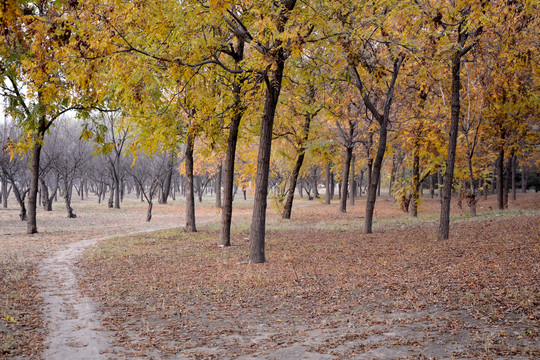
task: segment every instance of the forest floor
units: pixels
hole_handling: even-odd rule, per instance
[[[251,211],[249,202],[236,201],[233,223],[233,247],[217,248],[219,213],[210,200],[196,206],[200,233],[188,234],[176,226],[183,224],[183,203],[155,206],[152,224],[145,223],[145,206],[136,202],[125,203],[120,211],[85,201],[74,205],[80,216],[76,219],[63,219],[60,207],[51,213],[39,212],[40,235],[23,235],[25,227],[16,221],[16,209],[0,210],[0,290],[0,357],[47,358],[51,335],[43,275],[39,272],[45,261],[86,239],[95,239],[96,246],[80,246],[89,249],[81,256],[76,252],[69,266],[76,276],[79,294],[71,300],[90,299],[99,325],[92,324],[93,329],[106,335],[108,343],[97,358],[246,359],[347,359],[444,358],[531,359],[540,357],[540,197],[536,194],[519,195],[505,212],[495,211],[495,197],[479,203],[479,217],[471,218],[454,204],[450,241],[436,242],[439,200],[424,198],[419,218],[414,219],[399,211],[388,197],[380,197],[376,206],[374,234],[362,235],[364,204],[362,197],[346,214],[339,213],[337,205],[299,199],[295,204],[292,220],[283,220],[270,208],[267,229],[267,263],[256,265],[247,263],[249,244],[247,240]],[[171,229],[97,241],[102,238],[144,230],[150,227]]]

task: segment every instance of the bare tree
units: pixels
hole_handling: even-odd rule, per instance
[[[27,160],[18,154],[14,154],[12,159],[8,149],[9,142],[19,136],[19,132],[14,125],[5,123],[0,136],[0,173],[3,180],[4,189],[7,189],[9,182],[15,198],[20,207],[20,212],[19,216],[21,221],[27,221],[27,212],[25,200],[30,188],[30,172]],[[3,194],[4,204],[7,208],[7,197],[9,193],[7,190],[2,190],[6,192]]]
[[[66,207],[68,218],[77,218],[71,206],[73,187],[75,180],[81,176],[83,168],[88,162],[92,155],[92,151],[88,143],[79,140],[78,131],[73,124],[69,124],[69,120],[63,120],[66,122],[63,126],[58,127],[54,130],[58,135],[55,139],[56,145],[63,150],[57,155],[57,159],[55,166],[57,172],[62,181],[64,202]]]
[[[129,174],[137,184],[142,195],[148,204],[146,221],[150,222],[152,217],[153,200],[160,185],[161,180],[170,172],[170,156],[166,155],[159,155],[151,157],[144,154],[139,154],[134,165],[127,170]]]

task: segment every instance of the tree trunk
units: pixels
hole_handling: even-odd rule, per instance
[[[44,178],[40,177],[39,180],[41,187],[41,203],[44,209],[47,210],[48,206],[48,202],[49,196],[48,187],[46,183],[43,179]]]
[[[331,171],[330,177],[331,175],[331,185],[330,194],[331,192],[330,198],[332,199],[334,198],[335,190],[335,180],[334,175]]]
[[[120,178],[120,202],[123,202],[124,197],[125,193],[125,189],[126,189],[123,178],[124,177]]]
[[[167,171],[163,188],[161,195],[160,202],[163,204],[167,204],[168,199],[170,192],[173,172],[174,170],[174,155],[172,151],[169,155],[169,157],[167,167]],[[149,204],[150,210],[151,212],[151,207]],[[150,217],[151,219],[151,214]],[[149,221],[151,220],[146,220]]]
[[[272,132],[277,104],[279,99],[284,68],[283,48],[276,50],[277,54],[277,61],[276,68],[271,76],[267,81],[266,86],[265,104],[262,119],[257,168],[252,220],[250,232],[250,261],[254,263],[261,263],[265,262],[265,234],[268,182],[271,150]]]
[[[150,222],[152,218],[152,213],[153,203],[152,201],[148,201],[147,215],[146,220],[148,222]],[[163,198],[162,199],[163,201]]]
[[[120,159],[118,154],[115,161],[115,169],[113,174],[114,182],[114,208],[116,209],[120,209],[120,188],[119,163]]]
[[[115,190],[114,181],[112,186],[111,184],[110,194],[108,202],[108,208],[114,208]]]
[[[67,217],[70,218],[77,218],[76,214],[74,214],[71,204],[72,186],[73,186],[72,182],[68,181],[67,177],[65,174],[63,179],[64,185],[64,200],[67,212]]]
[[[26,192],[21,193],[16,185],[15,180],[11,177],[9,178],[10,182],[12,183],[12,187],[15,198],[18,203],[20,207],[20,211],[19,216],[21,221],[28,221],[26,206],[25,207],[25,202]]]
[[[316,167],[314,168],[313,177],[313,186],[314,198],[320,198],[320,195],[318,189],[319,180],[319,176],[317,175],[317,171],[318,167]]]
[[[363,191],[362,190],[362,186],[364,177],[364,173],[365,169],[362,169],[359,174],[358,187],[358,195],[361,196],[362,196]]]
[[[340,212],[346,213],[347,209],[347,198],[348,194],[349,176],[353,151],[353,147],[346,147],[341,183],[340,208]]]
[[[441,200],[442,201],[443,192],[442,191],[442,185],[443,185],[441,173],[439,170],[437,173],[437,189],[439,197]]]
[[[236,148],[240,123],[243,115],[243,110],[238,109],[236,113],[231,120],[227,145],[227,149],[225,161],[224,178],[224,183],[223,202],[220,233],[219,242],[220,246],[231,246],[230,234],[232,218],[232,206],[234,197],[233,193],[234,189],[234,166],[236,154]]]
[[[193,174],[194,168],[193,162],[194,140],[194,136],[188,133],[186,136],[185,163],[185,169],[186,175],[185,180],[186,202],[186,223],[185,230],[188,232],[197,232],[195,218],[195,209],[194,188],[194,184],[193,182],[194,178]]]
[[[418,217],[419,193],[420,182],[419,163],[419,148],[420,144],[417,138],[413,152],[413,167],[412,171],[413,175],[412,180],[412,204],[411,213],[412,217]]]
[[[291,217],[292,208],[294,197],[296,187],[299,173],[305,156],[303,150],[298,156],[296,161],[292,172],[290,178],[289,187],[287,193],[287,197],[284,208],[282,216],[283,219],[290,219]]]
[[[38,133],[41,138],[34,143],[32,153],[32,159],[30,164],[31,174],[31,179],[28,197],[27,231],[28,234],[33,234],[38,232],[37,223],[37,194],[39,179],[39,167],[40,155],[42,147],[41,141],[43,140],[43,135],[45,131],[45,120],[43,117],[40,121],[40,129]],[[24,209],[25,215],[26,217],[26,209]]]
[[[439,240],[447,240],[449,237],[451,196],[455,162],[457,141],[460,110],[460,80],[461,58],[461,53],[457,52],[452,59],[452,74],[451,97],[451,119],[448,149],[448,154],[446,162],[446,170],[443,178],[442,199],[438,237]],[[458,35],[460,39],[462,35],[460,26]]]
[[[477,197],[477,193],[473,170],[472,163],[472,155],[471,153],[468,157],[467,155],[468,164],[469,180],[470,184],[469,193],[467,194],[467,198],[468,204],[470,211],[470,216],[475,217],[477,213],[476,210]]]
[[[511,172],[512,190],[512,200],[515,201],[516,201],[517,193],[516,195],[517,190],[516,181],[516,168],[517,158],[514,154],[514,156],[512,156],[512,168]]]
[[[511,182],[512,166],[514,154],[514,151],[512,150],[507,160],[505,172],[504,191],[504,208],[508,208],[508,197],[510,190]]]
[[[311,114],[306,115],[302,129],[303,132],[302,137],[302,144],[300,148],[296,163],[291,174],[289,186],[287,194],[287,198],[282,216],[283,219],[290,219],[291,215],[294,196],[299,173],[303,163],[305,156],[305,149],[304,145],[309,138],[309,134],[310,126],[312,118]]]
[[[326,185],[325,183],[326,189],[325,204],[329,204],[331,203],[332,191],[331,187],[332,185],[331,174],[331,170],[330,161],[328,161],[326,167]]]
[[[368,188],[370,183],[371,183],[373,167],[373,159],[369,158],[368,160],[367,167],[367,172],[368,170],[367,177],[367,182],[368,186],[367,186]],[[366,192],[367,194],[367,190],[366,188]]]
[[[355,202],[356,189],[355,182],[355,171],[354,167],[355,157],[353,154],[351,157],[350,171],[349,182],[350,182],[349,187],[350,191],[349,196],[349,205],[354,206]]]
[[[6,177],[3,177],[2,180],[2,190],[1,188],[2,194],[2,200],[3,208],[8,208],[8,186]]]
[[[198,176],[196,177],[197,181],[195,183],[196,190],[198,197],[199,203],[202,203],[203,192],[202,185],[202,179]]]
[[[503,211],[504,207],[504,160],[505,156],[504,145],[501,145],[499,152],[499,156],[497,160],[497,191],[498,209]]]
[[[245,110],[241,104],[242,83],[237,78],[233,83],[232,92],[235,103],[234,111],[229,128],[229,133],[228,137],[223,182],[224,182],[223,203],[218,207],[222,207],[222,211],[219,241],[219,246],[231,246],[231,241],[230,236],[232,217],[232,208],[234,197],[234,168],[239,127]],[[239,63],[244,59],[244,45],[243,41],[238,41],[234,50],[234,58],[236,70],[239,68]],[[221,197],[221,189],[219,189],[220,193],[219,197]],[[221,176],[221,165],[220,167],[220,178]]]
[[[382,163],[386,148],[387,134],[387,118],[385,118],[380,125],[379,134],[379,142],[375,159],[370,177],[370,181],[368,185],[364,227],[364,234],[371,234],[372,232],[373,217],[378,186],[379,182]]]

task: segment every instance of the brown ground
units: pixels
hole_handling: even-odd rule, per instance
[[[532,358],[540,356],[538,330],[539,321],[540,197],[535,194],[520,195],[505,213],[494,211],[494,198],[481,203],[480,216],[470,220],[464,210],[455,209],[450,242],[436,242],[438,200],[425,199],[419,219],[410,219],[384,197],[377,202],[375,235],[361,235],[364,204],[361,200],[346,214],[339,214],[337,204],[327,206],[315,201],[297,201],[292,220],[286,221],[271,213],[267,236],[267,263],[262,265],[247,264],[249,204],[239,201],[235,213],[234,246],[225,250],[217,247],[218,212],[208,203],[198,207],[198,217],[207,222],[196,235],[173,230],[105,241],[87,252],[81,265],[81,289],[99,302],[105,328],[116,333],[114,341],[133,356],[182,359],[262,358],[358,359],[369,358]],[[34,268],[39,259],[67,243],[80,239],[144,229],[144,207],[134,201],[118,212],[85,201],[78,220],[61,219],[62,213],[56,211],[40,224],[43,233],[37,236],[13,235],[1,240],[3,274],[1,288],[6,290],[0,309],[0,344],[6,344],[0,356],[40,355],[44,335]],[[182,223],[183,207],[176,205],[164,205],[155,209],[152,226]],[[0,234],[23,232],[24,228],[15,229],[14,209],[5,229],[6,211],[0,212]],[[9,314],[16,322],[5,321]]]
[[[78,217],[74,219],[68,219],[62,203],[55,203],[52,213],[38,209],[38,234],[26,235],[26,223],[19,221],[19,211],[14,199],[10,199],[8,210],[0,207],[0,358],[15,356],[23,358],[38,358],[43,350],[43,343],[46,333],[46,325],[41,316],[42,300],[38,295],[42,290],[37,283],[36,267],[41,260],[69,244],[80,240],[116,234],[120,235],[150,227],[172,226],[183,223],[183,211],[180,206],[164,205],[155,205],[154,218],[150,225],[145,222],[145,205],[137,201],[127,200],[122,204],[122,209],[118,210],[108,209],[106,204],[97,204],[96,197],[86,201],[75,200],[73,206]]]

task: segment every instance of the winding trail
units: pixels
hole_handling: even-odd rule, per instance
[[[48,327],[48,333],[45,343],[46,348],[42,354],[43,359],[59,360],[70,359],[108,359],[113,357],[109,352],[113,347],[110,339],[113,333],[102,330],[101,318],[92,299],[81,294],[79,290],[75,269],[77,261],[84,251],[102,241],[119,236],[126,236],[168,229],[175,227],[163,227],[142,230],[125,234],[120,234],[78,241],[44,259],[38,266],[38,278],[43,291],[40,295],[44,301],[43,315]]]

